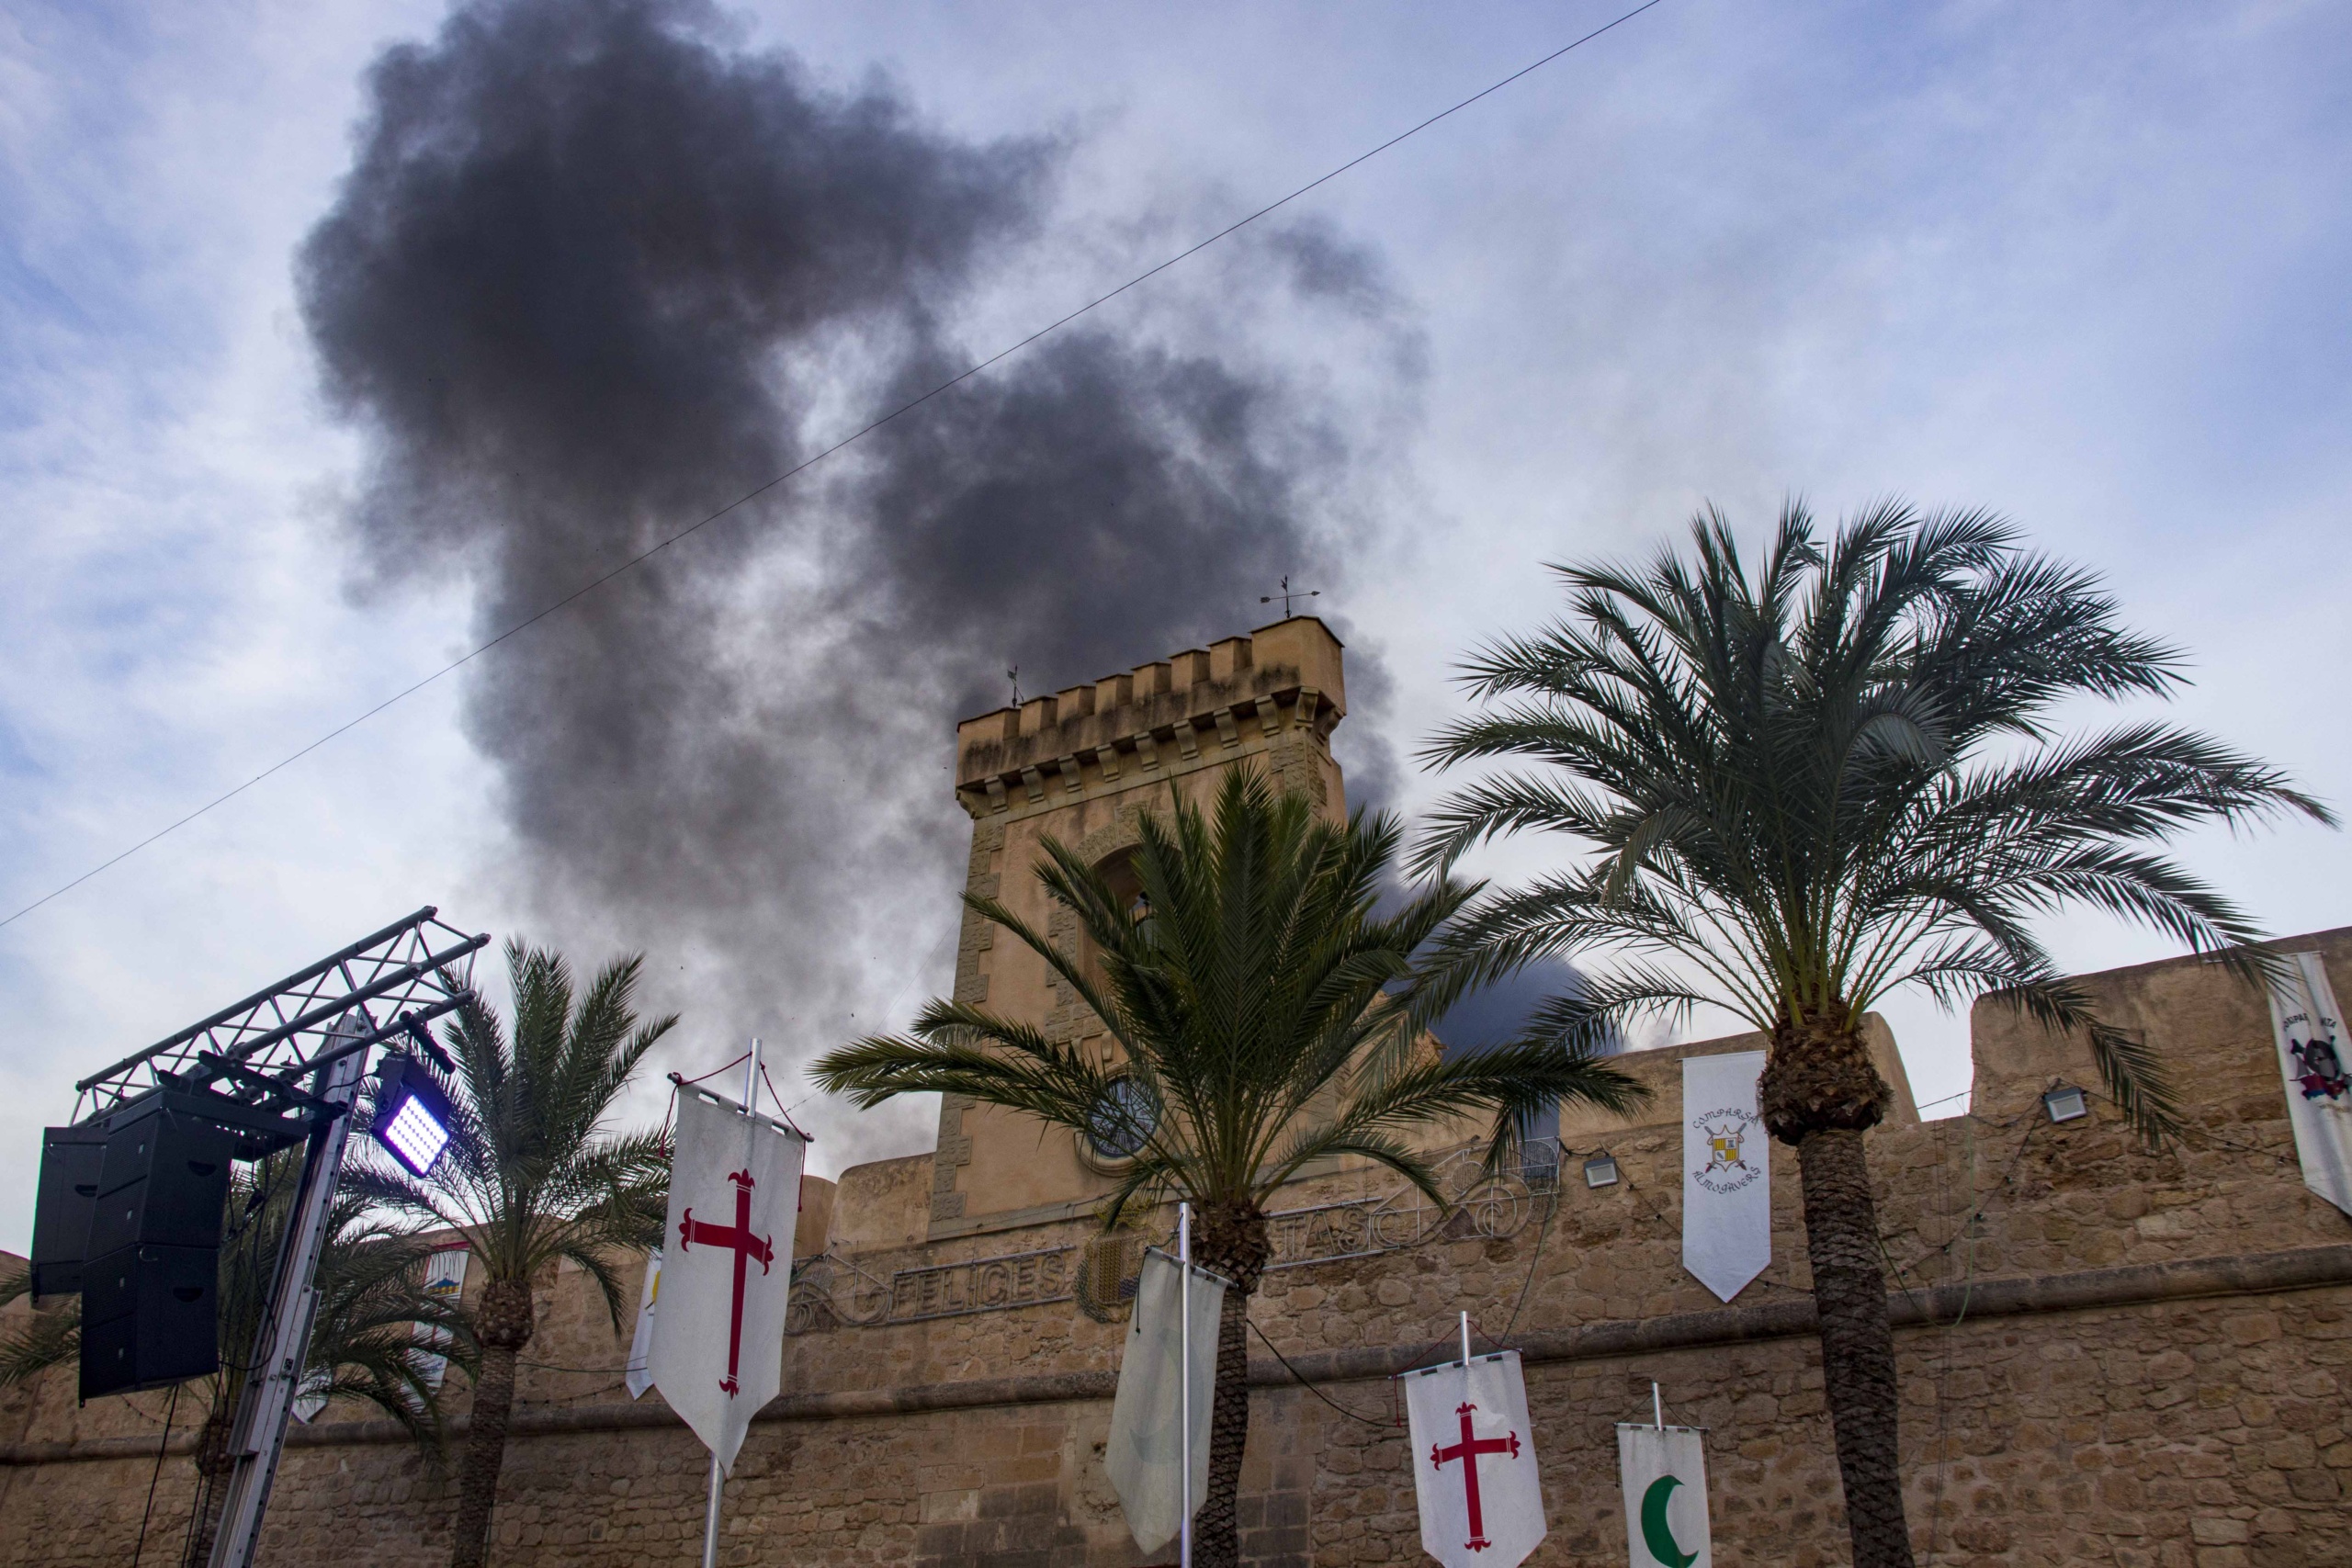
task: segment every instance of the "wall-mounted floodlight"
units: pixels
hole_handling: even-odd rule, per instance
[[[456,1117],[452,1104],[422,1065],[409,1057],[394,1055],[381,1068],[371,1134],[405,1168],[419,1178],[427,1177],[450,1141]]]
[[[1620,1179],[1619,1168],[1612,1156],[1605,1152],[1586,1159],[1583,1167],[1584,1176],[1589,1189],[1599,1189],[1616,1184]]]
[[[2078,1088],[2063,1084],[2046,1092],[2041,1098],[2046,1111],[2052,1123],[2063,1123],[2086,1117],[2089,1112],[2085,1091]]]

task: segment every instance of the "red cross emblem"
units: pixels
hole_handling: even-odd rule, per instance
[[[682,1253],[696,1241],[734,1250],[730,1336],[727,1373],[719,1385],[730,1398],[739,1392],[738,1371],[748,1262],[756,1258],[765,1275],[775,1258],[771,1239],[752,1235],[750,1227],[752,1189],[755,1184],[748,1169],[729,1173],[728,1179],[736,1186],[736,1220],[731,1226],[695,1221],[690,1206],[682,1217],[680,1243]]]
[[[1478,1439],[1474,1435],[1470,1414],[1477,1407],[1466,1402],[1456,1408],[1461,1423],[1461,1442],[1453,1446],[1432,1446],[1432,1466],[1441,1470],[1447,1461],[1458,1459],[1462,1462],[1467,1520],[1472,1539],[1464,1544],[1471,1551],[1482,1551],[1491,1544],[1483,1535],[1482,1504],[1476,1461],[1479,1455],[1507,1453],[1513,1458],[1519,1457],[1521,1443],[1514,1430],[1503,1438]]]

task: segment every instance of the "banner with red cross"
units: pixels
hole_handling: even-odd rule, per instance
[[[1424,1551],[1449,1568],[1516,1568],[1548,1533],[1518,1351],[1510,1350],[1408,1373],[1403,1380]]]
[[[690,1087],[679,1094],[656,1327],[646,1362],[654,1386],[729,1472],[755,1413],[780,1392],[784,1331],[805,1139],[793,1128]]]

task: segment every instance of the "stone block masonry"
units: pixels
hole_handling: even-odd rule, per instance
[[[2312,1568],[2352,1562],[2352,1223],[2301,1186],[2260,998],[2220,967],[2188,959],[2088,977],[2095,997],[2174,1063],[2198,1130],[2170,1151],[2143,1151],[2102,1101],[2085,1121],[2051,1125],[2038,1098],[2054,1078],[2095,1087],[2087,1057],[1985,1003],[1973,1020],[1977,1100],[1971,1118],[1888,1125],[1870,1139],[1889,1258],[1904,1405],[1903,1461],[1918,1558],[1939,1568],[2094,1563],[2127,1568]],[[1574,1122],[1555,1210],[1501,1235],[1442,1225],[1413,1246],[1271,1272],[1252,1317],[1322,1397],[1269,1356],[1255,1362],[1244,1545],[1253,1563],[1343,1565],[1418,1562],[1412,1485],[1387,1379],[1447,1335],[1455,1311],[1524,1348],[1552,1529],[1538,1564],[1622,1563],[1612,1424],[1648,1416],[1650,1382],[1662,1384],[1669,1418],[1706,1427],[1718,1562],[1725,1568],[1807,1568],[1847,1561],[1789,1151],[1777,1149],[1774,1264],[1729,1308],[1679,1271],[1678,1102],[1669,1094],[1628,1125]],[[1121,1330],[1060,1300],[943,1317],[817,1326],[788,1338],[787,1394],[756,1423],[729,1491],[723,1562],[1125,1568],[1139,1563],[1100,1469]],[[699,1543],[703,1454],[654,1395],[632,1404],[617,1388],[623,1348],[584,1277],[548,1275],[493,1530],[502,1565],[693,1563]],[[0,1564],[127,1563],[155,1461],[162,1393],[74,1406],[71,1371],[0,1398]],[[455,1488],[383,1422],[335,1406],[289,1445],[259,1561],[271,1568],[439,1565]],[[832,1213],[828,1264],[877,1280],[1082,1242],[1082,1215],[935,1238],[930,1160],[916,1157],[845,1172]],[[191,1492],[189,1400],[183,1399],[147,1539],[175,1551]],[[1303,1187],[1299,1205],[1377,1194],[1377,1178],[1351,1168]],[[2290,941],[2323,954],[2341,994],[2352,990],[2352,931]],[[1608,1147],[1624,1179],[1595,1191],[1576,1179],[1582,1155]],[[1674,1083],[1674,1049],[1634,1060],[1643,1076]]]
[[[2309,1568],[2352,1562],[2344,1486],[2352,1479],[2352,1222],[2301,1186],[2262,998],[2213,963],[2189,958],[2086,978],[2104,1018],[2142,1036],[2174,1066],[2194,1129],[2177,1147],[2143,1150],[2103,1101],[2084,1121],[2051,1125],[2039,1099],[2057,1080],[2097,1086],[2086,1053],[1987,1001],[1973,1016],[1973,1114],[1920,1123],[1890,1033],[1871,1020],[1869,1043],[1897,1091],[1894,1114],[1870,1137],[1904,1401],[1902,1456],[1918,1561],[1937,1568],[2095,1563],[2124,1568]],[[1558,1182],[1476,1187],[1442,1224],[1374,1170],[1321,1168],[1283,1194],[1277,1259],[1250,1311],[1281,1356],[1257,1359],[1242,1512],[1244,1554],[1264,1568],[1419,1562],[1412,1477],[1389,1377],[1452,1345],[1456,1312],[1523,1350],[1552,1530],[1537,1564],[1622,1564],[1613,1424],[1647,1416],[1655,1380],[1674,1420],[1704,1427],[1721,1568],[1811,1568],[1847,1561],[1791,1150],[1774,1147],[1774,1263],[1728,1307],[1679,1268],[1680,1058],[1761,1043],[1747,1036],[1624,1057],[1656,1098],[1632,1122],[1568,1111]],[[967,1568],[1137,1568],[1101,1464],[1122,1332],[1111,1292],[1074,1290],[1097,1202],[1116,1179],[1066,1133],[947,1096],[933,1153],[855,1167],[801,1213],[784,1395],[756,1421],[729,1487],[722,1562]],[[1032,874],[1048,834],[1115,879],[1144,812],[1208,796],[1227,769],[1260,768],[1339,820],[1347,807],[1329,738],[1347,712],[1340,642],[1315,617],[1296,616],[959,725],[955,794],[974,824],[964,886],[1069,942]],[[706,1459],[656,1393],[632,1404],[620,1383],[627,1342],[586,1277],[558,1269],[537,1282],[539,1334],[526,1352],[493,1529],[493,1561],[509,1568],[697,1562]],[[72,1369],[0,1394],[0,1564],[125,1564],[174,1561],[186,1529],[201,1390],[186,1390],[165,1438],[164,1392],[76,1405]],[[266,1568],[439,1568],[457,1498],[448,1468],[363,1408],[334,1404],[290,1440],[259,1552]],[[954,992],[1093,1050],[1101,1024],[1034,954],[967,911],[956,948]],[[2340,995],[2352,995],[2352,931],[2290,940],[2323,955]],[[1606,1149],[1622,1179],[1588,1190],[1582,1159]],[[1460,1126],[1431,1134],[1432,1153],[1471,1135]]]
[[[973,823],[965,892],[1002,900],[1014,914],[1065,946],[1080,942],[1075,920],[1051,906],[1033,873],[1050,837],[1110,874],[1137,840],[1139,817],[1167,810],[1172,795],[1202,805],[1234,768],[1250,769],[1306,797],[1333,820],[1345,818],[1344,784],[1329,740],[1347,713],[1342,646],[1319,619],[1301,615],[1023,704],[964,720],[957,728],[954,793]],[[1066,1131],[1039,1139],[1035,1122],[951,1097],[943,1101],[928,1218],[933,1240],[1076,1217],[1114,1188],[1115,1179]],[[1060,1044],[1103,1037],[1102,1025],[1023,942],[995,941],[995,928],[967,908],[963,916],[955,985],[956,997],[1037,1024]]]

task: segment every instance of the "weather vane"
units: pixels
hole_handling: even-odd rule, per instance
[[[1011,705],[1017,708],[1023,705],[1018,679],[1018,666],[1014,665],[1007,668],[1006,673],[1012,683],[1012,694]]]
[[[1281,581],[1280,590],[1277,594],[1261,596],[1259,602],[1262,604],[1272,603],[1277,596],[1283,601],[1284,607],[1283,614],[1285,620],[1292,615],[1292,602],[1297,598],[1319,597],[1320,590],[1296,591],[1292,589],[1290,579],[1286,574]]]

